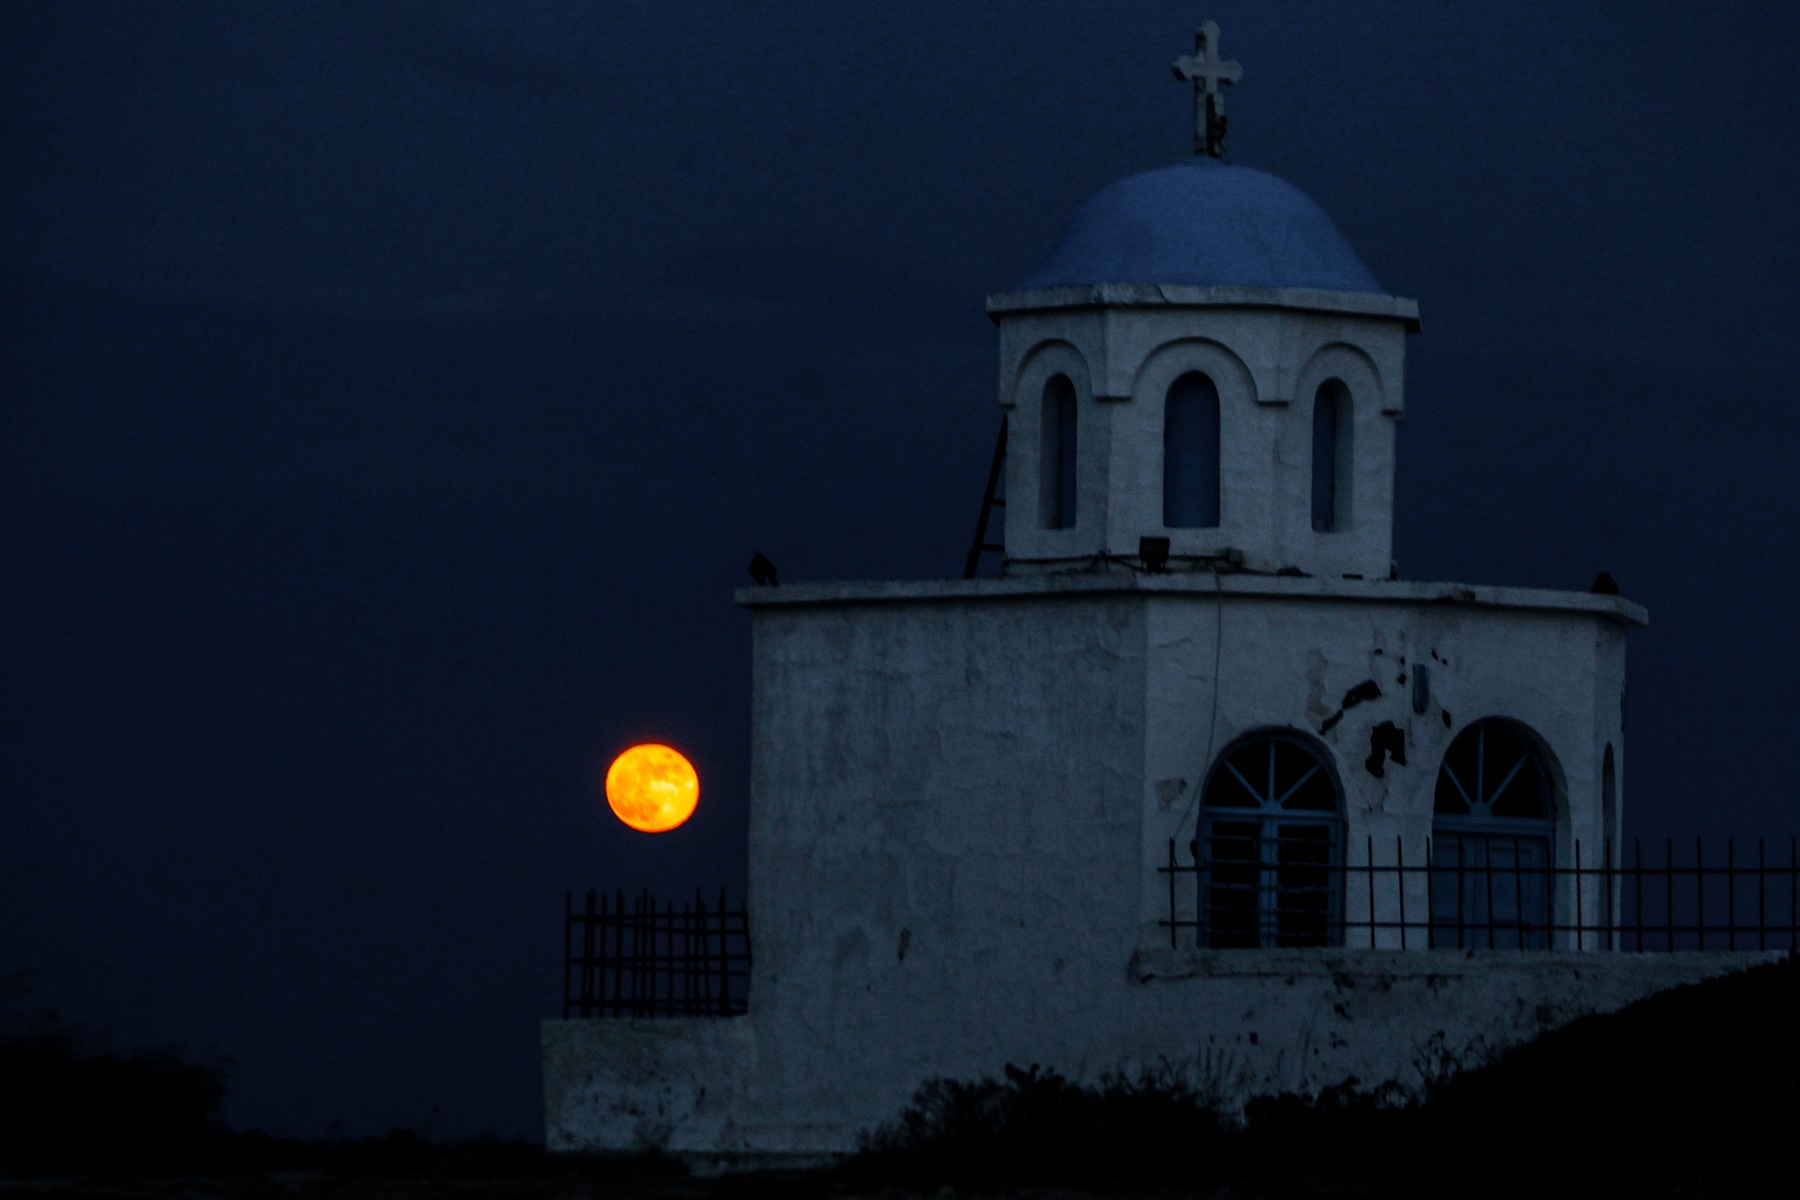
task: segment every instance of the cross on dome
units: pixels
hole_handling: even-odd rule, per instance
[[[1208,20],[1197,30],[1195,54],[1176,59],[1172,65],[1175,76],[1181,80],[1193,82],[1195,94],[1195,154],[1222,157],[1226,123],[1221,85],[1238,83],[1243,77],[1243,70],[1239,62],[1220,59],[1218,51],[1220,32],[1218,23]]]

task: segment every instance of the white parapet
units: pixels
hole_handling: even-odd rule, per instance
[[[748,1019],[738,1018],[548,1019],[541,1026],[547,1147],[552,1151],[603,1151],[724,1152],[744,1148],[738,1124],[752,1061],[752,1036]]]

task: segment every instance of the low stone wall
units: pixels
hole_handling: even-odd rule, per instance
[[[1102,1021],[1109,1033],[1073,1025],[1057,1037],[1041,1025],[1023,1046],[1017,1033],[994,1030],[995,1053],[1091,1083],[1109,1071],[1165,1070],[1187,1079],[1230,1110],[1261,1094],[1318,1091],[1354,1080],[1360,1090],[1389,1085],[1413,1095],[1435,1077],[1483,1064],[1504,1050],[1585,1015],[1611,1012],[1658,992],[1781,958],[1781,952],[1624,953],[1296,950],[1259,952],[1145,951],[1134,957],[1119,984],[1118,1007],[1130,1020]],[[858,1134],[895,1114],[867,1102],[875,1096],[908,1095],[925,1077],[888,1078],[906,1070],[891,1046],[849,1046],[834,1059],[843,1078],[810,1081],[809,1091],[841,1097],[835,1112],[813,1112],[769,1078],[757,1086],[758,1041],[781,1035],[756,1028],[753,1017],[728,1019],[570,1020],[543,1022],[547,1145],[553,1151],[624,1151],[653,1149],[726,1164],[803,1151],[812,1156],[855,1150]],[[999,1073],[1004,1061],[975,1062],[943,1060],[933,1074],[960,1078]],[[760,1049],[777,1058],[783,1048],[773,1044]]]
[[[1227,1109],[1239,1109],[1254,1097],[1287,1092],[1309,1095],[1344,1084],[1414,1097],[1437,1078],[1484,1065],[1502,1052],[1585,1015],[1610,1013],[1659,992],[1780,959],[1781,952],[1575,953],[1563,951],[1392,951],[1307,949],[1286,951],[1139,951],[1128,968],[1128,979],[1154,996],[1162,1021],[1186,1025],[1185,1045],[1165,1058],[1155,1052],[1138,1054],[1132,1068],[1163,1066],[1183,1076]]]
[[[752,1042],[749,1018],[603,1019],[545,1020],[541,1026],[547,1147],[551,1152],[606,1151],[727,1152],[744,1148],[738,1126],[752,1061]]]

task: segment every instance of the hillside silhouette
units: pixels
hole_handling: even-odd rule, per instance
[[[12,1177],[9,1196],[67,1196],[70,1178],[109,1176],[109,1196],[153,1195],[169,1176],[213,1177],[219,1196],[264,1194],[276,1175],[286,1196],[436,1196],[448,1185],[467,1197],[576,1197],[601,1191],[622,1198],[891,1195],[1018,1192],[1320,1196],[1517,1195],[1523,1190],[1600,1197],[1684,1197],[1761,1193],[1791,1173],[1790,1139],[1800,1120],[1800,958],[1792,956],[1747,972],[1665,992],[1610,1015],[1582,1018],[1481,1066],[1442,1078],[1415,1103],[1353,1084],[1313,1097],[1266,1097],[1227,1117],[1176,1078],[1108,1079],[1088,1086],[1031,1066],[1009,1068],[1000,1079],[930,1082],[892,1123],[870,1135],[863,1151],[834,1169],[697,1177],[672,1158],[548,1156],[539,1146],[486,1142],[431,1144],[407,1132],[337,1144],[306,1143],[220,1127],[225,1075],[170,1051],[120,1053],[86,1048],[71,1034],[38,1033],[0,1038],[0,1176]]]

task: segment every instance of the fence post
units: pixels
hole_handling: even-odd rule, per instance
[[[1634,885],[1636,896],[1635,913],[1636,917],[1637,951],[1641,953],[1644,949],[1643,872],[1641,850],[1641,838],[1634,838],[1635,867],[1634,874]]]
[[[1524,871],[1521,867],[1518,835],[1513,835],[1513,875],[1515,886],[1515,949],[1523,949],[1526,924],[1522,900],[1522,892]],[[1554,925],[1554,902],[1553,889],[1546,886],[1544,890],[1547,901],[1547,922]],[[1554,837],[1551,841],[1550,862],[1554,863]],[[1545,883],[1549,883],[1551,866],[1545,868]],[[1547,932],[1547,941],[1553,936]]]
[[[683,909],[682,956],[683,1010],[684,1016],[693,1017],[695,1008],[694,979],[694,938],[695,916],[692,904],[684,900]]]
[[[633,967],[633,1017],[645,1016],[646,994],[653,985],[647,973],[648,959],[646,954],[649,930],[649,921],[653,903],[646,888],[641,889],[636,902],[634,916]]]
[[[1694,872],[1696,881],[1697,906],[1698,949],[1705,950],[1706,924],[1704,914],[1704,884],[1702,838],[1697,835],[1695,839],[1696,847],[1696,856]]]
[[[1426,923],[1427,941],[1427,948],[1435,948],[1435,912],[1433,908],[1432,890],[1434,877],[1434,840],[1428,833],[1426,840],[1426,849],[1424,870],[1427,896],[1427,919]]]
[[[1400,949],[1407,950],[1407,925],[1405,899],[1406,883],[1402,836],[1396,834],[1396,871],[1400,941]]]
[[[731,1011],[730,996],[730,962],[729,941],[723,934],[728,927],[726,920],[726,903],[724,889],[721,885],[719,900],[721,921],[720,988],[720,1015],[729,1016]],[[747,930],[747,911],[743,922]]]
[[[698,952],[695,965],[696,979],[696,996],[702,1015],[715,1015],[711,972],[712,914],[705,902],[703,889],[696,887],[696,910],[698,922]]]
[[[1666,901],[1664,926],[1666,946],[1666,950],[1673,951],[1673,879],[1675,871],[1672,858],[1672,836],[1665,840],[1665,883]]]
[[[1176,863],[1175,840],[1172,835],[1168,840],[1168,904],[1170,947],[1173,950],[1178,948],[1178,933],[1176,923]]]
[[[1374,874],[1372,842],[1372,835],[1367,835],[1365,853],[1366,882],[1368,903],[1369,923],[1368,933],[1371,949],[1378,947],[1377,921],[1375,901]]]
[[[1765,893],[1766,882],[1764,844],[1765,839],[1759,835],[1758,842],[1757,871],[1758,895],[1758,950],[1766,950],[1766,931],[1767,927]]]
[[[1727,846],[1727,916],[1728,950],[1735,950],[1735,868],[1734,837],[1728,837]]]
[[[578,981],[578,1010],[582,1018],[586,1019],[593,1015],[593,979],[595,952],[594,948],[595,932],[595,891],[590,888],[585,897],[581,921],[582,927]]]
[[[1613,892],[1614,888],[1613,867],[1611,859],[1612,840],[1608,834],[1603,840],[1603,869],[1605,892],[1606,948],[1610,952],[1615,950],[1614,928],[1616,923]]]
[[[1582,897],[1583,882],[1580,846],[1579,837],[1574,842],[1575,932],[1575,950],[1581,951],[1586,949]]]

